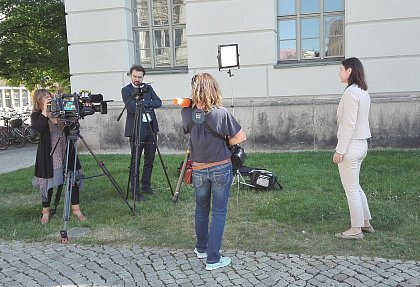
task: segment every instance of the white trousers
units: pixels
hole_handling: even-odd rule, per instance
[[[351,227],[364,227],[364,220],[371,220],[371,216],[366,196],[359,183],[359,177],[361,165],[364,158],[366,157],[368,148],[367,140],[351,140],[341,163],[338,164],[338,167],[342,184],[346,194],[351,220]]]

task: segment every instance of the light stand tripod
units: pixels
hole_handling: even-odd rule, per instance
[[[65,200],[63,213],[64,225],[63,230],[60,231],[61,239],[61,243],[68,243],[67,227],[70,216],[70,209],[73,186],[82,180],[95,177],[106,175],[119,194],[130,209],[130,214],[134,217],[135,212],[126,199],[125,199],[120,187],[111,174],[103,162],[99,161],[87,144],[83,137],[81,135],[79,129],[79,123],[78,122],[74,123],[71,123],[71,125],[75,125],[70,130],[67,139],[67,148],[66,155],[65,174],[64,172],[65,180],[64,184],[65,188]],[[103,174],[93,176],[89,177],[76,177],[76,172],[78,156],[78,150],[77,141],[80,137],[83,143],[95,160],[97,164],[102,170]]]
[[[129,102],[134,99],[136,106],[134,120],[134,124],[131,143],[131,151],[130,168],[128,181],[126,198],[127,198],[131,189],[133,197],[133,205],[135,211],[136,201],[136,194],[139,189],[139,177],[141,153],[142,145],[149,144],[154,144],[158,153],[159,158],[168,183],[172,195],[173,197],[174,193],[167,173],[167,169],[163,161],[157,142],[157,138],[155,133],[153,130],[149,116],[146,112],[143,101],[144,100],[143,96],[147,89],[143,87],[136,87],[134,93],[127,102],[124,108],[117,119],[118,122]],[[153,138],[153,143],[149,142],[141,142],[141,134],[142,127],[141,120],[144,118],[147,122],[147,127],[151,133]],[[132,177],[136,177],[133,179]]]
[[[238,44],[229,44],[227,45],[219,45],[218,48],[218,57],[217,55],[219,71],[228,69],[229,81],[230,79],[231,101],[232,115],[235,116],[235,110],[233,93],[232,78],[234,75],[231,69],[233,68],[240,69],[239,59]],[[237,204],[239,200],[239,190],[240,184],[249,185],[244,179],[239,170],[233,170],[234,178],[232,185],[236,182],[237,184]]]

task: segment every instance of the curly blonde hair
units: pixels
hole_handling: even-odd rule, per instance
[[[215,106],[221,106],[223,100],[221,92],[219,87],[215,79],[210,74],[206,73],[201,73],[203,74],[198,74],[193,77],[191,82],[192,88],[191,98],[192,102],[192,108],[197,107],[197,104],[199,104],[204,112],[208,112]]]

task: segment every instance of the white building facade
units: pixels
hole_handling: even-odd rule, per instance
[[[417,39],[420,31],[420,1],[412,0],[214,0],[65,0],[72,92],[86,89],[103,94],[106,100],[111,100],[108,115],[96,115],[84,120],[82,126],[90,131],[90,140],[98,149],[118,149],[126,146],[122,134],[124,120],[117,122],[116,118],[123,107],[120,91],[130,80],[127,72],[132,64],[142,64],[146,69],[145,83],[150,81],[165,105],[157,111],[161,127],[161,144],[167,150],[181,150],[185,148],[185,138],[182,134],[178,107],[174,107],[170,101],[175,97],[188,97],[190,93],[190,80],[195,73],[210,72],[219,82],[225,98],[225,106],[230,106],[248,135],[247,148],[255,150],[318,149],[334,147],[336,129],[335,113],[339,98],[345,88],[337,76],[341,59],[354,56],[361,59],[365,67],[372,101],[371,122],[373,137],[371,145],[375,147],[420,147],[420,80],[416,72],[420,62],[420,43]],[[233,70],[233,77],[218,69],[217,54],[219,45],[238,44],[240,57],[240,69]]]

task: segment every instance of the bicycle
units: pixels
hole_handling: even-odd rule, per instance
[[[40,133],[35,130],[29,123],[28,124],[26,119],[23,123],[22,130],[23,128],[23,134],[27,142],[34,144],[38,144],[40,139]]]
[[[3,121],[4,119],[5,126],[0,129],[0,149],[4,150],[8,148],[12,143],[17,147],[23,147],[26,143],[26,139],[23,133],[23,128],[22,130],[23,123],[22,119],[18,118],[13,119],[8,117],[2,116]]]

